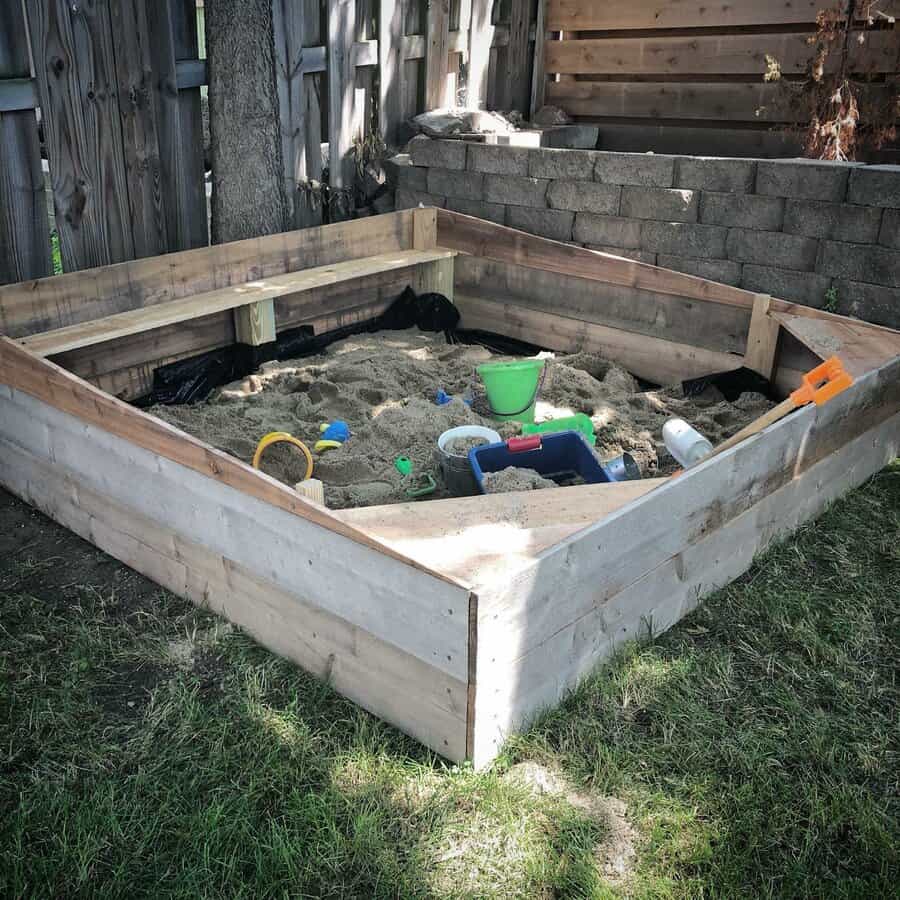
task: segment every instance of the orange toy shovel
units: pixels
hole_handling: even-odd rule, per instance
[[[709,454],[698,462],[702,462],[734,446],[784,417],[793,411],[812,402],[821,405],[842,392],[853,384],[853,378],[845,371],[839,358],[832,357],[804,375],[801,386],[786,399],[720,444]]]

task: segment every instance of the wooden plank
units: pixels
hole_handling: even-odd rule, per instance
[[[489,0],[472,0],[471,25],[469,32],[469,48],[467,102],[470,107],[485,108],[487,104],[490,51],[495,35],[495,28],[492,22],[491,13],[493,3]]]
[[[697,34],[681,36],[626,37],[549,41],[545,45],[546,71],[556,73],[620,75],[756,75],[761,79],[766,70],[766,54],[778,60],[783,74],[801,74],[806,71],[812,51],[808,41],[809,33],[790,32],[778,34]],[[900,42],[892,31],[872,31],[867,34],[865,45],[853,44],[848,51],[848,71],[860,74],[897,71]],[[838,64],[838,54],[832,54],[826,64],[829,71],[836,71]]]
[[[449,44],[449,0],[433,0],[427,4],[427,35],[425,97],[426,110],[444,107],[447,102],[447,84]]]
[[[492,301],[465,295],[457,289],[454,302],[462,314],[461,327],[489,331],[520,339],[555,351],[574,352],[583,351],[596,353],[623,366],[639,377],[658,384],[672,384],[685,379],[733,369],[740,360],[737,356],[629,332],[568,317],[527,309],[515,304]]]
[[[0,103],[0,284],[45,276],[52,273],[49,226],[36,118],[33,109],[14,102]],[[25,25],[20,0],[0,0],[0,80],[0,85],[11,85],[11,78],[27,83],[32,94],[27,46],[24,36]]]
[[[388,146],[394,147],[397,139],[396,130],[402,119],[402,93],[401,82],[404,59],[401,57],[400,46],[403,35],[402,8],[402,0],[379,0],[378,33],[379,65],[379,127],[383,138]]]
[[[211,290],[219,287],[376,254],[397,252],[412,246],[412,211],[407,210],[365,219],[276,234],[246,241],[176,253],[44,279],[0,287],[0,331],[10,336],[20,336],[62,327]]]
[[[354,75],[350,57],[353,38],[355,0],[328,0],[328,42],[327,46],[328,66],[330,185],[332,189],[352,189],[354,174],[354,162],[351,151],[354,136]],[[337,211],[338,217],[346,218],[349,213],[349,201],[345,202]]]
[[[547,0],[537,0],[537,14],[535,26],[535,38],[532,69],[531,95],[529,111],[531,119],[544,106],[546,86],[545,47],[555,42],[546,40],[546,10]]]
[[[353,529],[349,529],[325,510],[306,501],[286,486],[232,457],[139,410],[108,395],[55,365],[28,352],[7,338],[0,336],[0,381],[86,423],[90,423],[147,451],[237,490],[249,497],[279,508],[295,517],[387,553],[395,559],[400,557]]]
[[[775,358],[780,328],[778,320],[770,316],[771,297],[766,294],[757,294],[754,299],[743,365],[771,380],[775,366]]]
[[[268,299],[234,309],[235,338],[237,342],[253,346],[257,346],[275,341],[276,337],[276,331],[273,299]]]
[[[185,61],[192,62],[199,54],[199,41],[196,4],[189,0],[168,0],[168,22],[163,21],[163,4],[150,4],[148,9],[158,76],[159,104],[159,140],[167,188],[177,198],[177,202],[168,206],[170,217],[168,227],[170,251],[206,247],[209,242],[205,175],[204,144],[200,88],[181,85],[178,77],[179,67]],[[164,65],[159,58],[168,51],[165,43],[166,25],[170,30],[170,38],[176,71],[176,94],[172,103],[171,67],[167,59]]]
[[[178,202],[178,197],[170,192],[164,184],[157,129],[158,113],[157,108],[159,76],[155,66],[158,51],[153,48],[154,39],[159,40],[159,32],[151,33],[145,4],[134,0],[109,0],[109,15],[114,49],[114,71],[124,152],[125,171],[134,257],[156,256],[169,250],[167,204]],[[172,76],[169,69],[164,75]]]
[[[478,657],[475,679],[477,683],[475,738],[471,754],[478,766],[491,760],[508,732],[518,729],[539,710],[555,704],[622,643],[663,632],[694,609],[700,600],[747,570],[759,552],[817,514],[846,491],[862,483],[900,451],[900,417],[894,416],[849,442],[755,504],[751,508],[647,572],[629,586],[599,603],[582,617],[560,627],[539,644],[515,659],[496,662],[485,653]],[[649,496],[648,502],[662,503],[663,493]]]
[[[532,57],[529,51],[529,41],[530,19],[532,4],[529,0],[510,0],[509,43],[505,53],[505,64],[502,71],[497,73],[500,80],[498,90],[502,91],[499,106],[504,109],[514,109],[526,114],[529,109],[531,94],[531,79],[529,75],[529,65]]]
[[[436,247],[437,241],[437,227],[436,210],[433,206],[426,208],[417,208],[412,211],[413,219],[413,248],[417,250],[429,250]]]
[[[452,302],[454,301],[455,291],[454,258],[450,257],[418,266],[413,274],[412,286],[417,294],[430,293],[437,293],[442,295]]]
[[[38,355],[48,356],[191,319],[201,315],[258,304],[286,295],[376,273],[406,268],[422,263],[452,257],[452,251],[433,250],[429,251],[405,251],[352,260],[237,285],[147,307],[141,308],[19,339],[20,344]],[[241,335],[246,336],[253,332],[253,326],[241,321]],[[270,329],[274,329],[274,314],[270,312]]]
[[[665,478],[626,482],[440,500],[423,503],[398,504],[335,511],[339,518],[364,530],[407,555],[463,580],[484,580],[509,574],[544,550],[628,504],[664,483]]]
[[[18,495],[96,546],[177,594],[232,621],[265,646],[329,682],[333,688],[451,759],[462,760],[465,753],[467,684],[376,637],[360,626],[310,603],[301,595],[283,590],[263,576],[204,545],[202,536],[178,531],[123,504],[105,492],[95,490],[72,471],[43,460],[1,439],[0,480]]]
[[[703,120],[755,122],[793,122],[803,117],[781,85],[760,82],[756,83],[716,82],[707,83],[695,82],[592,82],[582,81],[551,83],[547,88],[547,101],[561,107],[573,117],[638,117],[656,119]],[[878,85],[871,85],[873,96],[882,93]]]
[[[134,253],[119,106],[117,100],[114,54],[108,4],[73,4],[60,0],[43,0],[29,6],[28,24],[36,66],[45,138],[50,166],[63,267],[70,271],[132,258]]]
[[[579,319],[637,334],[642,334],[724,353],[744,354],[750,317],[746,309],[718,304],[699,303],[691,298],[598,281],[474,257],[459,256],[456,266],[456,288],[462,295],[513,304],[543,312]]]
[[[741,0],[727,4],[711,4],[706,0],[685,0],[675,3],[649,2],[645,0],[609,0],[599,3],[588,0],[548,0],[548,21],[550,30],[611,30],[741,26],[767,24],[772,25],[805,23],[814,24],[821,5],[820,0]]]
[[[806,318],[783,313],[773,313],[772,317],[814,352],[823,359],[836,355],[840,358],[846,370],[854,377],[858,377],[896,356],[898,352],[898,337],[892,332],[879,333],[869,329],[860,327],[852,320],[837,321]]]
[[[438,245],[459,252],[523,266],[578,276],[662,293],[740,307],[752,311],[754,293],[705,279],[532,235],[490,222],[443,209],[437,209]],[[840,322],[851,321],[844,317],[802,305],[774,299],[770,308],[776,312]],[[857,327],[896,337],[882,339],[900,342],[900,332],[858,320],[852,320]]]
[[[4,74],[0,80],[0,113],[35,109],[39,105],[36,82],[27,75],[20,77],[10,77]],[[10,36],[14,33],[7,25],[4,29],[4,37]],[[12,0],[4,0],[12,6]],[[8,47],[4,52],[9,53]]]

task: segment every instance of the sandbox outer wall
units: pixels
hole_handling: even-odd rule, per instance
[[[326,516],[318,520],[281,485],[0,338],[0,480],[9,489],[115,557],[177,593],[240,624],[265,645],[329,680],[336,689],[451,759],[488,763],[506,734],[558,699],[619,643],[649,629],[659,633],[689,611],[700,597],[744,571],[760,548],[814,515],[832,498],[864,480],[897,453],[900,363],[897,359],[859,380],[842,398],[819,410],[810,407],[545,552],[509,584],[460,584],[341,528]],[[553,243],[488,225],[487,238],[531,254],[528,265],[554,270],[597,264],[618,284],[658,276],[648,267],[574,248],[576,259],[556,258]],[[476,231],[458,230],[447,229],[449,244],[476,240],[486,256],[497,255]],[[687,276],[674,276],[680,291],[696,282],[705,291],[736,290]]]

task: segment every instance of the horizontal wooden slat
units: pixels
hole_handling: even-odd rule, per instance
[[[9,78],[0,80],[0,113],[31,109],[38,107],[37,90],[36,83],[31,78]]]
[[[774,57],[785,74],[798,74],[805,71],[814,49],[807,43],[807,33],[783,33],[779,34],[730,34],[547,41],[545,45],[545,70],[549,73],[642,75],[763,75],[766,70],[766,55]],[[856,73],[897,73],[900,56],[900,34],[893,31],[873,31],[867,35],[865,44],[852,43],[849,52],[849,71]],[[839,64],[839,54],[829,55],[828,70],[835,70]]]
[[[198,87],[207,84],[207,80],[206,61],[202,59],[192,59],[190,60],[180,60],[176,61],[176,72],[177,88],[181,90]]]
[[[452,251],[432,250],[409,250],[348,261],[240,284],[148,307],[128,311],[104,318],[22,338],[20,343],[34,353],[44,356],[56,354],[185,321],[198,317],[313,289],[326,285],[451,257]]]
[[[814,23],[819,10],[828,5],[819,0],[736,0],[726,3],[717,3],[704,0],[676,0],[672,2],[637,0],[548,0],[547,20],[549,29],[567,31],[686,28],[699,27],[748,26],[763,23],[776,25],[783,24]]]
[[[571,115],[583,117],[637,117],[651,119],[705,120],[755,122],[792,122],[804,119],[805,115],[802,105],[793,103],[795,95],[781,85],[760,82],[753,83],[691,83],[562,81],[548,84],[546,94],[548,102],[562,107]],[[881,86],[872,86],[871,91],[878,91]]]
[[[572,318],[526,308],[514,303],[507,303],[469,296],[457,291],[456,302],[462,316],[462,327],[499,333],[553,350],[569,352],[587,351],[598,354],[625,367],[637,376],[658,384],[673,384],[681,380],[733,369],[740,365],[741,356],[704,349]]]

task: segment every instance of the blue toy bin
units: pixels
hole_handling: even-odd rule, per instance
[[[572,431],[547,434],[536,434],[472,448],[468,455],[474,476],[481,492],[485,492],[483,477],[485,473],[500,471],[510,466],[531,469],[563,486],[579,477],[586,483],[593,484],[622,480],[635,475],[611,470],[598,461],[588,443],[580,433]],[[637,468],[632,460],[628,470]]]

